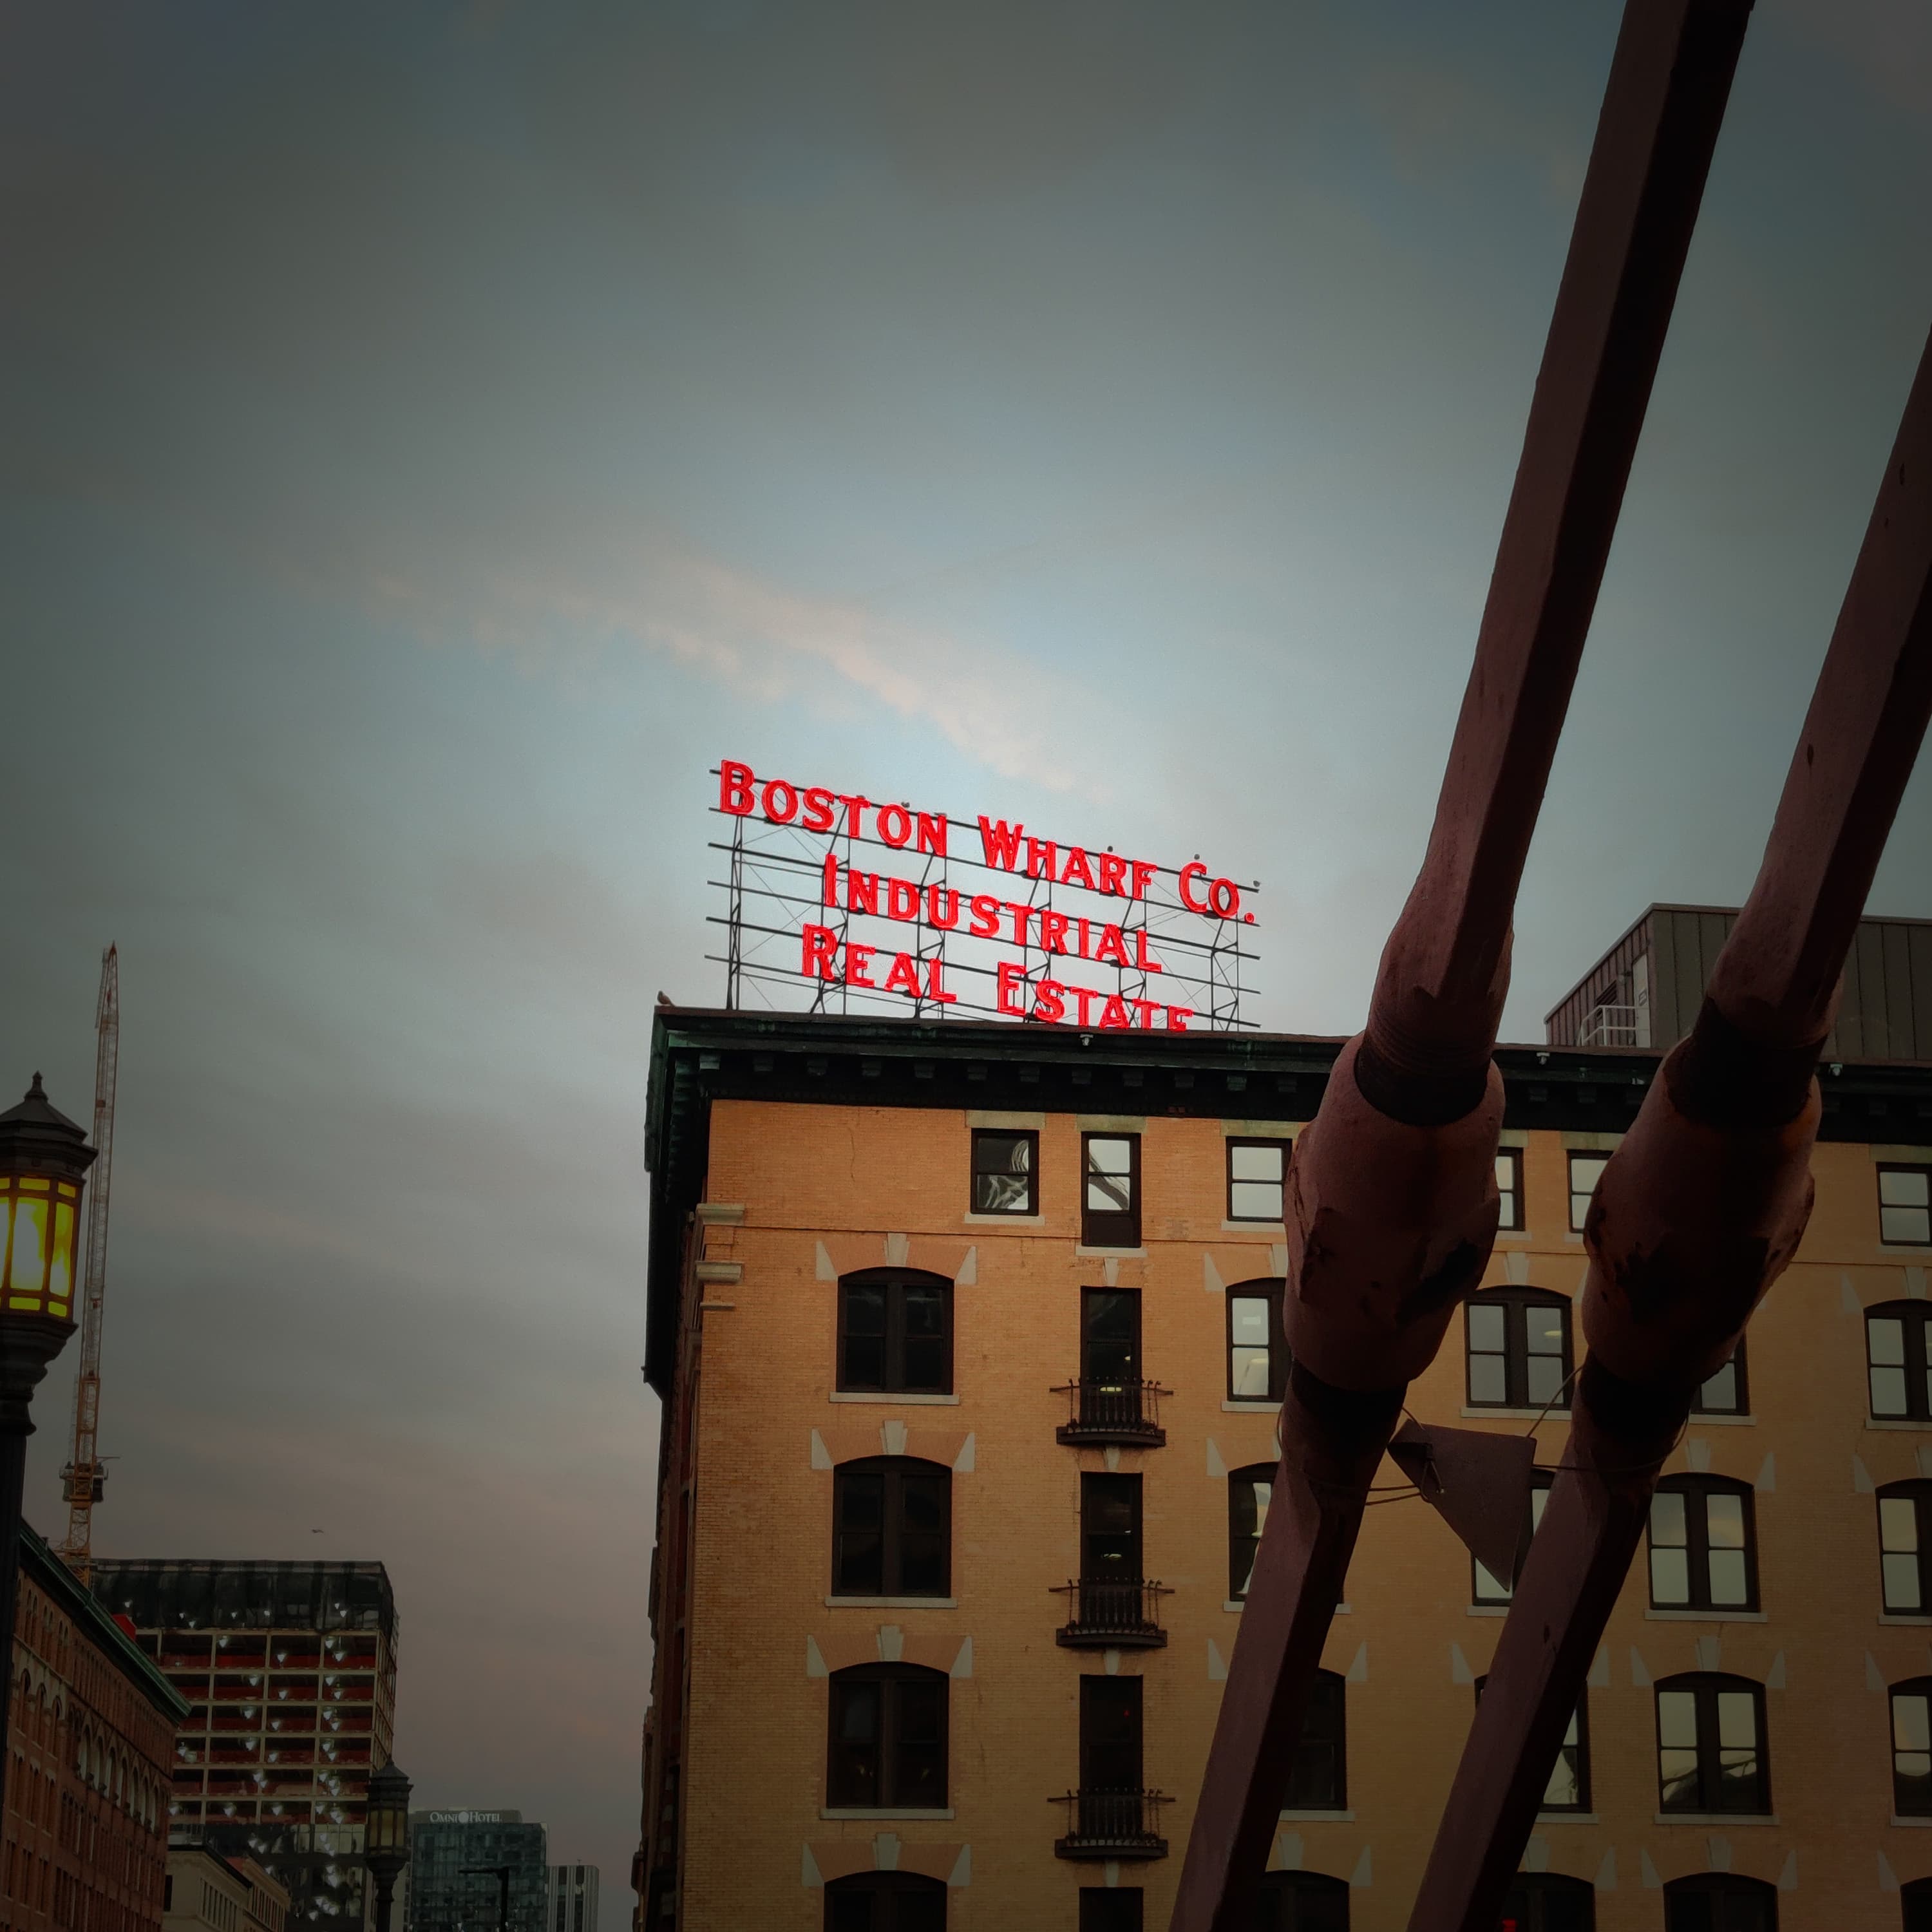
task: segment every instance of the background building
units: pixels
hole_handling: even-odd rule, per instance
[[[141,1932],[159,1928],[163,1914],[170,1773],[176,1730],[188,1707],[125,1631],[86,1591],[34,1531],[23,1524],[10,1691],[12,1702],[3,1836],[0,1834],[0,1921],[20,1932],[106,1924]]]
[[[389,1578],[380,1564],[97,1560],[92,1587],[99,1601],[137,1630],[140,1646],[190,1705],[176,1740],[170,1812],[174,1830],[230,1856],[254,1857],[288,1892],[292,1923],[335,1928],[367,1923],[374,1897],[359,1863],[368,1777],[392,1752],[396,1683],[397,1619]]]
[[[1144,1034],[668,1010],[656,1021],[649,1142],[652,1193],[647,1376],[664,1398],[640,1919],[646,1928],[1154,1932],[1165,1926],[1269,1495],[1282,1376],[1283,1174],[1292,1142],[1316,1110],[1339,1042],[1286,1036]],[[1676,1450],[1538,1822],[1509,1915],[1539,1932],[1664,1932],[1672,1924],[1922,1932],[1932,1886],[1932,1066],[1845,1058],[1828,1066],[1815,1210],[1798,1258],[1753,1322],[1748,1347],[1710,1382]],[[1265,1924],[1309,1932],[1402,1932],[1509,1598],[1387,1462],[1365,1522],[1270,1857]],[[1544,1471],[1562,1460],[1591,1194],[1658,1065],[1654,1052],[1556,1045],[1503,1048],[1502,1228],[1481,1287],[1407,1401],[1423,1420],[1532,1436]]]
[[[284,1932],[289,1901],[287,1892],[251,1859],[228,1858],[199,1844],[174,1846],[168,1852],[164,1932]]]
[[[545,1912],[545,1932],[598,1932],[599,1873],[597,1866],[578,1864],[550,1866]]]
[[[460,1809],[412,1813],[409,1932],[545,1932],[550,1879],[547,1833],[542,1824],[524,1822],[518,1810]],[[508,1872],[507,1921],[501,1874]]]

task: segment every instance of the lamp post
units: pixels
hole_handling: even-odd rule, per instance
[[[19,1570],[19,1547],[27,1436],[33,1432],[30,1402],[50,1362],[74,1331],[75,1267],[84,1176],[96,1156],[82,1129],[51,1106],[38,1072],[24,1100],[0,1116],[0,1660],[10,1676]],[[0,1693],[0,1804],[3,1804],[10,1696]]]
[[[368,1784],[364,1863],[376,1882],[376,1932],[389,1932],[394,1889],[398,1876],[410,1860],[409,1811],[412,1783],[391,1760],[371,1776]]]

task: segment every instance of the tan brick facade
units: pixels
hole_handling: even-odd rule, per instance
[[[718,1099],[710,1106],[705,1198],[687,1250],[686,1369],[668,1431],[665,1526],[678,1514],[679,1432],[686,1431],[688,1565],[660,1550],[658,1643],[673,1655],[671,1574],[682,1574],[682,1688],[658,1680],[658,1706],[680,1701],[674,1892],[682,1932],[817,1932],[826,1880],[880,1864],[946,1880],[954,1932],[1076,1927],[1081,1886],[1143,1886],[1148,1928],[1165,1928],[1226,1668],[1241,1623],[1228,1598],[1228,1471],[1273,1459],[1272,1411],[1227,1401],[1227,1289],[1281,1272],[1282,1230],[1226,1223],[1226,1142],[1240,1122],[1150,1114],[1141,1119],[1144,1246],[1132,1255],[1083,1252],[1078,1222],[1079,1114],[1040,1114],[1036,1221],[968,1216],[969,1110]],[[1778,1886],[1782,1926],[1897,1930],[1901,1882],[1932,1875],[1932,1830],[1893,1822],[1888,1684],[1932,1672],[1932,1618],[1881,1616],[1874,1487],[1932,1472],[1932,1428],[1868,1421],[1864,1308],[1924,1295],[1932,1253],[1880,1244],[1874,1147],[1840,1140],[1818,1150],[1818,1203],[1802,1252],[1750,1330],[1748,1418],[1696,1417],[1666,1470],[1728,1475],[1753,1485],[1761,1612],[1703,1618],[1652,1611],[1641,1552],[1591,1678],[1589,1814],[1539,1823],[1524,1865],[1593,1883],[1599,1932],[1662,1932],[1662,1884],[1688,1873],[1726,1869]],[[1390,1502],[1370,1510],[1324,1665],[1346,1678],[1347,1810],[1283,1819],[1273,1860],[1348,1880],[1352,1932],[1400,1932],[1501,1624],[1500,1610],[1473,1607],[1469,1556],[1388,1462]],[[872,1658],[901,1658],[950,1673],[950,1817],[824,1816],[829,1672]],[[829,1605],[832,1467],[880,1454],[916,1455],[952,1469],[952,1594],[944,1606]],[[1732,1672],[1765,1686],[1772,1816],[1660,1822],[1654,1682],[1699,1669]],[[1078,1678],[1111,1669],[1144,1677],[1145,1781],[1166,1792],[1166,1858],[1110,1868],[1055,1858],[1064,1814],[1047,1801],[1077,1782]],[[840,1396],[834,1389],[838,1277],[886,1264],[929,1269],[955,1283],[952,1399]],[[1109,1468],[1142,1474],[1146,1574],[1165,1583],[1165,1648],[1105,1654],[1058,1647],[1065,1600],[1049,1592],[1079,1573],[1078,1472]],[[1070,1449],[1054,1440],[1078,1360],[1080,1289],[1107,1283],[1142,1291],[1144,1372],[1166,1387],[1161,1448]],[[1523,1155],[1526,1228],[1500,1237],[1486,1280],[1576,1294],[1586,1262],[1570,1223],[1568,1152],[1614,1144],[1613,1134],[1529,1129],[1505,1136]],[[1562,1417],[1468,1416],[1462,1324],[1408,1399],[1420,1418],[1536,1433],[1540,1465],[1561,1460]]]

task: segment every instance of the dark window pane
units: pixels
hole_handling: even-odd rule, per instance
[[[1080,1735],[1082,1788],[1090,1790],[1138,1790],[1142,1785],[1141,1727],[1142,1680],[1138,1677],[1084,1676],[1081,1679]]]
[[[946,1687],[943,1681],[901,1681],[895,1683],[898,1710],[897,1790],[890,1802],[896,1806],[909,1808],[940,1808],[946,1804],[945,1726]]]
[[[973,1142],[973,1210],[977,1213],[1024,1214],[1034,1211],[1034,1136],[1030,1132],[1006,1133],[981,1130],[974,1132]]]
[[[1078,1932],[1144,1932],[1143,1892],[1140,1888],[1121,1886],[1115,1888],[1082,1888],[1079,1894]]]
[[[874,1904],[882,1903],[869,1893],[827,1892],[826,1932],[884,1932],[878,1925],[874,1914]]]

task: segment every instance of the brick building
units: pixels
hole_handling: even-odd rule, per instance
[[[164,1898],[164,1932],[284,1932],[289,1900],[287,1892],[251,1859],[227,1858],[202,1843],[172,1846],[168,1856]]]
[[[1319,1099],[1338,1041],[1284,1036],[1148,1034],[664,1009],[654,1030],[649,1129],[652,1216],[646,1376],[664,1401],[638,1922],[646,1931],[1152,1932],[1165,1926],[1268,1493],[1282,1376],[1282,1166]],[[1828,1066],[1816,1209],[1802,1250],[1677,1447],[1508,1908],[1521,1932],[1922,1930],[1932,1901],[1932,1065],[1850,1059]],[[1508,1600],[1386,1462],[1360,1540],[1274,1846],[1259,1928],[1400,1932]],[[1542,1468],[1562,1460],[1589,1196],[1657,1066],[1652,1051],[1555,1044],[1504,1048],[1503,1228],[1481,1288],[1408,1402],[1423,1419],[1534,1435]]]
[[[176,1728],[188,1708],[137,1646],[30,1528],[23,1525],[11,1684],[10,1745],[0,1861],[0,1918],[16,1932],[158,1932],[162,1922],[168,1828],[167,1806]]]
[[[368,1778],[392,1751],[398,1628],[392,1585],[380,1563],[113,1559],[95,1562],[92,1586],[100,1602],[135,1628],[142,1648],[189,1703],[178,1737],[172,1742],[168,1815],[175,1831],[235,1858],[254,1858],[290,1894],[290,1923],[341,1929],[372,1922],[374,1891],[360,1864]]]

